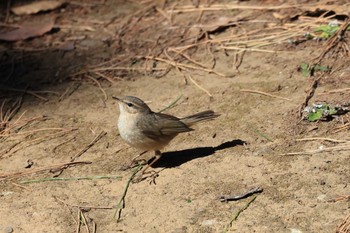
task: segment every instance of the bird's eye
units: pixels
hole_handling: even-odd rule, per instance
[[[134,105],[131,103],[127,103],[128,106],[131,107]]]

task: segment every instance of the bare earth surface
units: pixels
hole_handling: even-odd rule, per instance
[[[99,3],[92,1],[77,1],[54,11],[19,17],[10,14],[9,23],[19,24],[27,20],[42,20],[55,16],[55,23],[60,29],[30,40],[14,42],[1,42],[1,115],[21,97],[21,105],[5,128],[28,122],[23,127],[1,134],[0,149],[0,232],[90,232],[294,232],[334,232],[350,212],[350,169],[348,115],[343,115],[331,121],[308,122],[299,116],[299,109],[304,102],[313,80],[321,77],[314,95],[308,104],[324,102],[343,105],[349,103],[349,91],[330,93],[326,91],[348,88],[350,83],[349,51],[332,49],[321,62],[333,68],[331,72],[316,73],[314,77],[306,77],[297,69],[302,62],[311,63],[327,48],[326,40],[311,40],[292,43],[287,39],[276,42],[272,39],[267,45],[242,52],[246,47],[242,44],[234,44],[242,50],[222,50],[220,42],[213,43],[211,53],[204,45],[186,52],[190,60],[169,50],[167,56],[162,50],[243,34],[242,42],[252,38],[254,29],[258,35],[277,35],[291,24],[306,24],[316,18],[304,15],[309,9],[299,8],[204,11],[200,19],[200,12],[169,13],[171,9],[187,5],[195,8],[191,2],[166,3],[106,0]],[[181,96],[178,102],[165,112],[179,117],[210,109],[222,114],[216,120],[198,124],[192,132],[179,135],[165,149],[163,156],[152,168],[160,174],[153,182],[149,179],[129,185],[125,199],[125,206],[117,224],[114,214],[133,170],[121,170],[139,151],[126,145],[119,136],[116,124],[119,111],[112,95],[130,95],[140,97],[155,111],[159,111]],[[246,1],[230,3],[235,5],[260,7],[311,3],[315,1]],[[262,192],[237,201],[220,202],[220,196],[242,194],[255,187],[262,187]],[[227,26],[215,32],[209,30],[201,36],[198,25],[211,25],[216,22]],[[42,181],[55,175],[61,178],[93,177],[106,176],[110,179]],[[57,166],[72,161],[89,163],[66,167],[61,173],[57,172]],[[285,99],[241,91],[247,89],[271,94]],[[330,4],[340,16],[338,9],[350,9],[344,2],[343,8]],[[294,40],[303,38],[303,34],[294,30]],[[307,18],[289,20],[288,16],[303,15]],[[310,152],[291,156],[285,153],[306,151]],[[192,60],[218,72],[209,72]],[[172,61],[198,68],[176,66]],[[142,157],[148,160],[152,158],[153,153],[149,152]],[[26,180],[42,180],[38,183],[22,183]],[[275,13],[285,16],[285,20],[276,18]],[[302,138],[317,138],[312,140],[296,141]],[[162,58],[170,63],[165,63],[153,58]],[[316,149],[340,147],[323,151]],[[37,171],[55,165],[52,169]],[[332,141],[318,138],[338,139]],[[68,47],[74,41],[74,48]],[[242,20],[242,24],[232,24]],[[2,10],[6,15],[6,6]]]

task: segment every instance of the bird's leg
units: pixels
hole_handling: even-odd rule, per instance
[[[131,168],[135,166],[135,164],[137,165],[137,163],[134,162],[136,162],[137,158],[138,158],[147,152],[149,151],[143,151],[143,152],[139,154],[133,158],[132,159],[129,165],[123,165],[122,170],[126,170]]]
[[[149,167],[151,167],[154,163],[160,159],[162,154],[161,153],[159,150],[156,150],[155,153],[155,157],[150,164],[148,164],[143,168],[135,181],[138,182],[142,180],[143,175]]]
[[[143,168],[140,174],[141,175],[143,175],[148,168],[152,166],[155,162],[159,160],[162,154],[161,153],[159,150],[155,151],[155,157],[150,164],[147,164],[144,169]]]
[[[137,158],[141,157],[143,155],[149,151],[143,151],[143,152],[136,156],[131,160],[131,162],[130,166],[134,164]]]

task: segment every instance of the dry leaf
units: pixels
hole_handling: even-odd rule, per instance
[[[50,31],[51,31],[54,26],[54,21],[53,21],[46,23],[42,23],[27,25],[22,25],[18,28],[14,30],[6,32],[0,33],[0,40],[7,41],[14,41],[23,40],[34,37],[40,36]]]
[[[14,14],[18,15],[35,14],[41,11],[46,11],[55,9],[63,5],[64,2],[60,1],[35,1],[37,2],[29,3],[29,4],[16,7],[12,7],[11,10]]]

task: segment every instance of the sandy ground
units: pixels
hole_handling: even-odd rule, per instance
[[[26,180],[50,178],[55,174],[48,171],[3,179],[0,188],[0,231],[27,232],[87,232],[83,219],[78,230],[78,216],[81,210],[85,218],[90,232],[109,232],[226,232],[303,232],[334,232],[350,210],[349,199],[329,201],[350,194],[350,158],[347,149],[289,156],[283,154],[336,146],[340,143],[321,140],[299,141],[294,139],[317,137],[345,140],[349,139],[347,130],[335,132],[334,128],[342,125],[342,119],[314,122],[301,121],[296,112],[304,99],[311,82],[296,69],[302,61],[314,58],[319,52],[314,42],[295,47],[278,45],[269,49],[280,49],[279,53],[246,52],[242,64],[233,77],[227,78],[201,71],[190,71],[192,78],[210,93],[210,97],[175,69],[159,79],[149,74],[130,72],[111,82],[101,80],[102,87],[107,97],[91,79],[68,78],[52,83],[48,81],[57,70],[45,70],[45,66],[53,60],[43,58],[34,70],[26,69],[31,84],[41,79],[41,90],[48,90],[59,94],[45,94],[46,102],[28,94],[23,96],[23,102],[13,121],[23,115],[23,119],[46,116],[1,141],[0,170],[2,175],[15,172],[28,172],[45,167],[68,162],[102,132],[104,136],[74,160],[92,162],[66,168],[58,178],[109,176],[120,176],[120,179],[70,180],[22,184]],[[112,95],[133,95],[145,100],[154,111],[160,110],[182,95],[175,106],[165,112],[179,117],[210,109],[222,114],[216,120],[196,125],[195,131],[178,135],[166,149],[164,155],[152,168],[160,173],[153,184],[149,179],[129,185],[120,221],[114,219],[115,208],[133,171],[120,169],[140,152],[126,145],[119,136],[116,124],[119,111]],[[46,55],[56,61],[64,74],[100,59],[110,60],[118,51],[110,50],[100,43],[104,34],[97,31],[89,34],[89,38],[79,42],[76,50],[64,53],[48,51]],[[326,80],[317,88],[317,93],[338,88],[347,88],[349,83],[349,66],[335,72],[334,81]],[[238,201],[220,202],[219,196],[241,194],[255,187],[262,187],[262,192]],[[231,72],[234,57],[217,52],[217,70]],[[328,100],[332,103],[349,98],[348,93],[326,96],[315,96],[311,102]],[[126,14],[139,8],[121,0],[119,10]],[[290,99],[286,100],[242,91],[242,89],[258,90]],[[114,8],[106,6],[97,6],[98,21],[103,19],[108,8],[112,13]],[[3,92],[2,99],[15,98],[17,94]],[[230,222],[243,207],[247,207],[230,226]],[[91,43],[95,49],[78,50]],[[67,89],[75,91],[60,98]],[[154,153],[146,153],[143,158],[150,159]],[[208,57],[197,55],[204,63]],[[39,130],[29,134],[20,134],[30,130]],[[25,76],[18,71],[18,81]],[[66,14],[72,13],[68,5]]]

